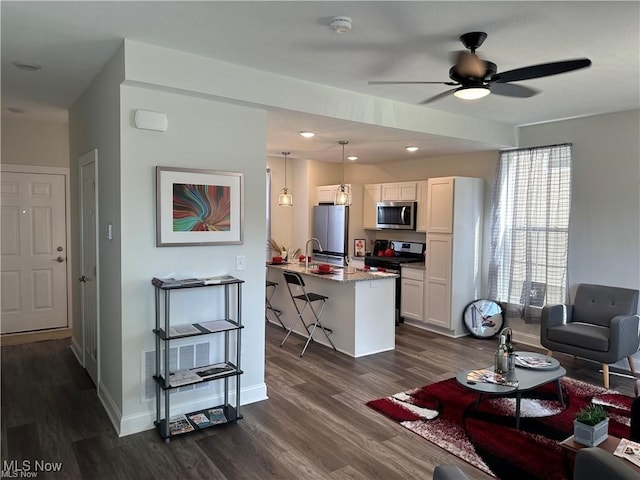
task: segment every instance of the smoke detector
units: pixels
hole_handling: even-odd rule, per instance
[[[352,21],[350,17],[342,16],[338,16],[331,18],[329,24],[332,29],[338,33],[345,33],[350,31],[352,27]]]

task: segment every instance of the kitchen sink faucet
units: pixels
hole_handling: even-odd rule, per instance
[[[309,244],[313,242],[314,241],[316,242],[321,253],[323,251],[323,249],[320,242],[317,238],[313,237],[308,240],[307,241],[305,245],[305,270],[308,271],[309,263],[309,257],[308,252]]]

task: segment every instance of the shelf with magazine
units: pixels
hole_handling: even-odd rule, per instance
[[[156,418],[154,423],[161,437],[167,442],[174,436],[237,421],[242,418],[240,411],[240,377],[243,373],[240,367],[241,353],[241,335],[244,327],[241,320],[242,285],[245,281],[229,276],[182,280],[153,278],[152,282],[155,292],[155,362]],[[221,289],[222,295],[211,295],[213,303],[220,303],[218,310],[224,312],[217,319],[172,325],[172,295],[190,295],[195,289]],[[223,339],[214,343],[211,357],[215,362],[191,368],[171,369],[169,353],[171,342],[206,335]],[[188,413],[173,413],[171,403],[171,393],[181,387],[210,382],[220,382],[221,388],[219,404]],[[189,299],[189,305],[195,306],[209,295],[203,295],[195,301]],[[187,314],[183,310],[181,318]]]

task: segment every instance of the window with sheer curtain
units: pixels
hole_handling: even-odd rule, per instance
[[[567,300],[567,261],[571,190],[571,144],[558,145],[505,151],[500,154],[492,202],[492,225],[489,268],[489,297],[507,305],[507,316],[520,316],[528,323],[539,323],[541,308],[544,304],[563,303]]]

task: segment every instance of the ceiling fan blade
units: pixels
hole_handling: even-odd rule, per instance
[[[491,82],[502,83],[518,81],[531,79],[554,75],[571,71],[587,67],[591,65],[591,59],[583,58],[581,59],[569,60],[542,64],[521,68],[499,73],[491,77]]]
[[[371,85],[382,85],[405,84],[429,84],[450,85],[459,85],[458,83],[450,82],[442,82],[420,81],[369,81],[368,84]]]
[[[423,105],[428,104],[452,94],[457,90],[457,86],[456,88],[451,89],[431,97],[418,103]]]
[[[540,93],[540,91],[527,87],[515,84],[507,83],[492,83],[490,87],[491,92],[497,95],[520,98],[528,98]]]

